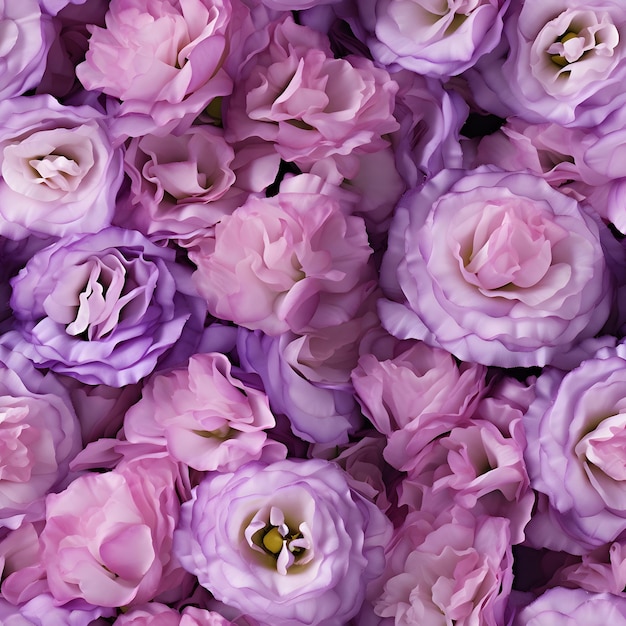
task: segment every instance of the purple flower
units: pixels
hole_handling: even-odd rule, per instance
[[[599,224],[585,213],[575,200],[553,189],[542,179],[528,173],[507,173],[492,167],[482,167],[469,172],[444,170],[425,185],[406,194],[396,210],[381,273],[381,284],[390,301],[381,300],[379,312],[384,326],[397,337],[421,339],[432,345],[444,348],[462,360],[506,367],[544,365],[598,332],[608,318],[612,297],[612,283],[600,241]]]
[[[360,0],[358,4],[364,25],[373,35],[367,42],[376,60],[385,65],[399,66],[423,75],[443,77],[459,74],[476,63],[481,56],[494,49],[499,42],[503,26],[503,17],[510,0],[465,0],[435,4],[427,0],[382,0],[375,2]]]
[[[611,626],[626,626],[626,599],[606,593],[595,594],[581,589],[572,589],[557,587],[548,590],[527,606],[518,612],[513,622],[513,626],[554,626],[562,624],[611,624]]]
[[[623,34],[626,23],[626,9],[621,2],[613,0],[552,0],[548,3],[538,0],[527,0],[515,3],[504,29],[504,40],[497,52],[482,59],[468,77],[468,82],[480,107],[505,117],[515,114],[531,122],[552,121],[562,125],[592,127],[602,122],[610,112],[616,109],[623,103],[626,43]]]
[[[55,34],[50,16],[42,14],[38,0],[27,0],[15,2],[14,0],[0,0],[0,100],[7,99],[21,94],[37,86],[45,70],[47,55]]]
[[[239,140],[254,136],[273,142],[282,158],[306,169],[321,159],[331,157],[343,163],[352,152],[375,152],[389,145],[382,136],[397,129],[398,125],[392,114],[397,85],[385,70],[378,68],[367,58],[358,56],[335,59],[331,53],[328,38],[308,27],[295,24],[290,15],[270,26],[270,44],[241,69],[228,109],[225,123],[227,139]]]
[[[62,106],[49,95],[14,98],[0,103],[0,171],[0,234],[12,239],[22,239],[32,234],[61,236],[84,232],[95,232],[109,225],[114,212],[116,196],[123,178],[121,149],[113,148],[104,116],[89,106]]]
[[[383,550],[390,536],[390,523],[374,505],[350,489],[343,471],[331,462],[316,460],[302,461],[286,460],[266,466],[253,462],[230,474],[213,474],[204,479],[192,493],[192,499],[182,506],[180,524],[175,534],[174,551],[186,569],[198,577],[200,583],[218,599],[243,611],[264,625],[300,626],[307,625],[342,626],[359,611],[369,583],[381,573]]]
[[[20,339],[12,338],[20,351],[37,364],[74,377],[88,384],[126,385],[134,383],[154,370],[160,357],[178,341],[187,329],[200,331],[204,316],[204,307],[191,289],[189,272],[174,263],[174,251],[154,245],[137,232],[110,227],[95,234],[62,239],[34,255],[12,282],[13,290],[11,306],[17,319]],[[182,357],[187,359],[195,344],[179,343],[190,352]]]
[[[346,443],[349,433],[355,431],[360,419],[358,407],[353,396],[351,385],[344,384],[320,384],[308,379],[290,362],[289,351],[295,348],[293,344],[302,339],[290,333],[285,333],[278,337],[270,337],[257,331],[253,333],[243,329],[239,332],[238,343],[238,352],[245,370],[256,373],[260,376],[274,412],[286,415],[290,422],[292,431],[299,437],[309,442]]]
[[[571,545],[566,546],[569,552],[580,554],[614,540],[626,529],[626,503],[624,496],[626,473],[623,460],[626,420],[626,350],[623,344],[616,349],[606,349],[595,358],[589,359],[567,374],[551,369],[544,372],[537,380],[537,398],[531,405],[524,419],[528,442],[526,459],[532,487],[547,496],[549,501],[548,519],[552,520],[551,533],[543,525],[535,528],[532,539],[534,545],[560,549],[565,537]]]

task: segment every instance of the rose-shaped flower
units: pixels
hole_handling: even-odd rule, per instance
[[[283,445],[267,439],[265,430],[274,427],[276,423],[265,394],[247,386],[232,375],[230,363],[224,354],[211,353],[192,356],[186,369],[176,369],[154,377],[143,387],[141,400],[128,411],[124,423],[124,431],[128,441],[136,443],[147,442],[164,443],[173,458],[201,471],[232,471],[249,461],[262,459],[270,461],[284,458],[285,452]]]
[[[526,0],[518,5],[508,19],[504,31],[509,50],[492,55],[482,60],[477,67],[481,74],[470,74],[469,83],[479,105],[488,110],[506,117],[513,113],[531,122],[551,121],[564,125],[593,127],[621,104],[626,67],[623,61],[626,50],[626,7],[618,0],[555,0],[547,4],[539,0]]]
[[[173,532],[178,520],[179,502],[174,487],[178,474],[175,464],[166,457],[128,462],[109,473],[83,475],[76,479],[61,493],[48,496],[45,527],[40,537],[49,588],[57,602],[64,603],[79,598],[98,606],[115,607],[148,602],[159,593],[179,585],[184,573],[171,553]]]
[[[218,599],[243,611],[262,624],[342,626],[359,611],[369,582],[380,574],[383,566],[382,554],[390,533],[390,523],[376,507],[349,488],[343,471],[331,462],[316,460],[302,461],[287,460],[266,466],[252,462],[232,474],[209,474],[192,493],[192,499],[182,506],[180,524],[175,534],[174,551],[186,569],[197,576],[200,583]]]
[[[621,344],[617,349],[603,351],[597,358],[589,359],[566,375],[556,370],[546,370],[537,380],[537,398],[531,405],[524,419],[528,442],[526,454],[527,465],[533,488],[548,496],[552,516],[563,533],[574,543],[567,551],[580,554],[613,540],[626,529],[626,500],[624,496],[626,473],[623,459],[626,425],[626,348]],[[543,542],[541,532],[537,531],[533,538],[535,544]],[[546,534],[544,540],[550,542],[550,536]]]
[[[62,106],[50,96],[42,95],[14,98],[0,103],[0,219],[0,235],[15,239],[22,239],[32,234],[61,236],[83,232],[95,232],[110,224],[123,175],[121,149],[112,146],[104,115],[88,106]]]
[[[380,312],[383,325],[396,337],[422,339],[432,345],[444,348],[462,360],[507,367],[544,365],[600,330],[608,318],[612,295],[611,280],[600,241],[599,224],[586,214],[575,200],[553,189],[542,179],[527,173],[505,173],[494,167],[482,167],[468,173],[461,171],[444,171],[427,183],[423,189],[409,192],[398,205],[390,233],[389,248],[383,261],[381,283],[386,294],[395,301],[381,301]]]
[[[276,335],[292,330],[299,333],[348,321],[354,315],[371,285],[366,281],[371,275],[367,260],[371,253],[363,220],[354,216],[344,217],[337,202],[326,195],[304,194],[282,194],[266,199],[252,197],[241,207],[215,226],[215,240],[207,239],[199,250],[193,250],[189,257],[199,266],[193,277],[199,291],[207,299],[209,311],[217,317],[229,320],[250,329],[258,329],[270,335]]]
[[[510,520],[511,544],[518,544],[524,540],[523,530],[530,519],[535,498],[531,490],[523,455],[525,443],[520,416],[516,415],[516,421],[511,424],[511,432],[503,433],[492,423],[483,419],[473,419],[470,424],[453,428],[450,432],[430,443],[413,457],[409,450],[404,468],[408,473],[401,486],[400,504],[406,504],[415,509],[432,511],[436,514],[448,508],[452,502],[473,512],[496,517],[504,517]]]
[[[249,28],[249,11],[236,0],[112,0],[106,15],[106,28],[91,27],[91,37],[85,62],[80,64],[75,72],[86,89],[102,91],[123,101],[118,117],[117,132],[122,136],[138,136],[155,128],[170,129],[183,119],[188,120],[188,125],[213,98],[230,93],[233,84],[222,66],[229,44],[233,44],[231,30]]]
[[[381,136],[397,129],[398,125],[392,114],[397,85],[385,70],[378,68],[367,58],[356,56],[334,59],[326,37],[308,27],[297,25],[290,16],[271,26],[270,45],[242,68],[227,110],[226,137],[239,140],[254,136],[273,142],[282,158],[306,169],[324,157],[336,157],[339,162],[353,152],[375,152],[389,145]]]
[[[39,0],[26,0],[18,2],[11,0],[0,0],[0,100],[8,99],[21,94],[37,86],[45,70],[47,54],[55,35],[51,19],[46,15],[42,15]]]
[[[554,626],[558,624],[568,624],[576,625],[609,623],[613,626],[626,626],[626,599],[606,593],[595,594],[581,589],[574,589],[555,587],[546,591],[535,600],[517,613],[513,622],[513,626]]]
[[[135,228],[154,240],[173,238],[183,245],[189,240],[209,233],[216,222],[242,204],[250,191],[261,191],[273,182],[278,171],[279,157],[270,145],[238,146],[237,155],[224,139],[222,131],[209,125],[193,126],[185,132],[163,136],[151,134],[131,139],[125,153],[125,169],[131,180],[129,207],[120,202],[115,222],[126,227]],[[251,177],[247,175],[251,168],[249,160],[253,161],[254,172]]]
[[[493,50],[499,42],[503,26],[503,18],[510,0],[444,0],[438,3],[427,0],[384,0],[372,3],[368,0],[358,0],[360,14],[364,25],[373,35],[366,41],[374,57],[382,64],[400,66],[422,75],[444,77],[459,74],[473,65],[483,55]]]
[[[388,442],[384,455],[386,460],[397,469],[406,470],[416,454],[428,443],[450,430],[452,426],[470,417],[485,388],[485,368],[467,363],[458,365],[449,353],[420,342],[412,344],[397,342],[395,358],[381,361],[372,354],[364,354],[352,374],[352,380],[358,400],[366,417],[373,423],[377,430],[387,436]]]
[[[0,526],[15,528],[24,520],[35,520],[43,518],[45,495],[67,476],[69,462],[80,449],[81,443],[79,423],[67,393],[60,383],[54,379],[52,374],[42,375],[22,356],[0,347]]]
[[[19,321],[19,338],[15,339],[16,348],[37,364],[74,377],[88,384],[105,384],[119,387],[136,382],[154,369],[159,358],[178,341],[182,350],[189,350],[180,359],[185,360],[196,346],[179,340],[184,330],[199,332],[204,316],[204,307],[191,288],[189,272],[174,263],[174,251],[154,245],[137,232],[110,227],[95,234],[62,239],[36,254],[13,281],[12,308]]]
[[[377,616],[395,618],[395,626],[413,626],[418,623],[433,626],[473,626],[478,624],[486,626],[498,626],[503,623],[505,604],[512,585],[512,558],[507,519],[483,516],[477,518],[464,509],[454,508],[447,511],[434,521],[419,513],[411,513],[396,533],[387,553],[387,578],[382,595],[374,606]]]

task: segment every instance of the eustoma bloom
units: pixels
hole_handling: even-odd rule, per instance
[[[106,16],[106,28],[93,27],[86,61],[77,67],[77,76],[88,90],[100,90],[123,101],[119,115],[122,121],[120,134],[136,136],[156,127],[174,127],[181,120],[189,118],[189,123],[214,97],[229,94],[232,84],[222,65],[234,10],[230,0],[218,0],[207,2],[200,0],[112,0]],[[247,10],[237,0],[233,0],[239,15]],[[236,20],[238,28],[246,22],[244,18]],[[129,116],[131,121],[124,123],[124,118]]]
[[[619,0],[555,0],[547,4],[540,0],[524,0],[511,14],[505,28],[505,39],[509,46],[504,59],[497,53],[480,62],[478,68],[482,77],[473,75],[470,83],[480,105],[503,116],[514,113],[531,122],[551,121],[564,125],[593,127],[600,122],[623,101],[623,83],[626,67],[624,63],[625,42],[626,8]]]
[[[545,181],[528,173],[507,173],[492,167],[483,167],[469,172],[445,171],[434,178],[421,190],[408,193],[399,204],[390,233],[390,245],[383,264],[381,280],[387,295],[394,301],[382,302],[381,319],[389,331],[401,338],[417,338],[445,349],[464,360],[506,367],[544,365],[585,338],[594,336],[608,319],[612,295],[611,282],[600,240],[599,225],[572,199],[551,188]]]
[[[192,493],[192,499],[182,506],[180,523],[175,535],[174,550],[184,567],[198,577],[199,582],[218,599],[243,611],[266,626],[277,624],[285,626],[311,625],[342,626],[358,612],[364,599],[367,584],[380,575],[383,566],[382,553],[390,532],[390,523],[373,504],[349,488],[343,471],[333,463],[319,460],[287,460],[264,466],[253,462],[230,474],[208,475]]]
[[[267,438],[265,430],[275,426],[275,420],[269,408],[267,397],[261,392],[247,386],[232,375],[230,361],[222,354],[211,353],[192,356],[186,369],[176,369],[155,376],[143,388],[141,400],[128,411],[125,420],[125,435],[130,442],[165,444],[172,457],[198,470],[215,471],[231,471],[250,460],[284,458],[284,449],[282,445]]]
[[[366,28],[373,33],[368,43],[376,59],[386,65],[398,65],[423,75],[440,76],[456,75],[476,63],[477,59],[494,49],[499,41],[503,25],[503,18],[510,0],[446,0],[438,3],[427,0],[385,0],[374,2],[367,0],[359,0],[360,15]]]
[[[533,544],[567,548],[569,552],[578,554],[616,539],[626,528],[626,507],[623,496],[626,475],[623,458],[626,418],[626,352],[623,344],[616,349],[606,349],[565,375],[557,370],[546,370],[537,381],[537,399],[530,407],[524,419],[529,443],[526,456],[532,487],[547,495],[550,507],[549,516],[554,524],[538,526],[533,533]]]
[[[154,245],[137,232],[110,227],[95,234],[62,239],[35,255],[14,280],[11,304],[16,317],[20,320],[17,342],[19,350],[38,365],[71,375],[88,384],[104,383],[113,386],[121,386],[134,383],[154,369],[159,358],[179,340],[187,324],[200,326],[203,316],[203,307],[190,284],[190,274],[175,265],[172,251]]]
[[[109,225],[114,211],[116,195],[122,183],[122,151],[113,147],[104,115],[89,106],[62,106],[50,96],[43,95],[9,99],[0,103],[0,115],[2,122],[0,129],[0,234],[11,239],[22,239],[32,234],[61,236],[81,232],[94,232]]]
[[[334,325],[350,319],[364,298],[366,281],[371,275],[368,268],[368,260],[371,253],[363,220],[359,217],[343,215],[337,202],[324,195],[286,193],[266,199],[252,197],[231,215],[226,217],[216,226],[215,239],[208,239],[190,257],[199,266],[193,277],[199,291],[207,299],[209,311],[215,316],[232,321],[249,329],[258,329],[274,336],[290,330],[297,332]]]

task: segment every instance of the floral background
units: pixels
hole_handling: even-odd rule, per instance
[[[626,3],[612,0],[0,0],[0,623],[10,626],[521,626],[626,625],[626,22]]]

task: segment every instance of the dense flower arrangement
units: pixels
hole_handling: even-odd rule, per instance
[[[0,624],[19,626],[626,626],[626,5],[623,0],[0,0]]]

